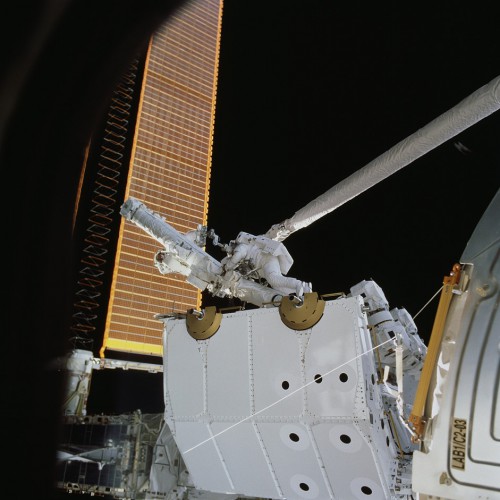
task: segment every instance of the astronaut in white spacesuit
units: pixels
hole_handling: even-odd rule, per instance
[[[293,260],[288,251],[282,243],[263,236],[255,236],[245,232],[240,232],[235,240],[224,247],[228,255],[222,259],[223,273],[235,270],[246,277],[255,278],[266,281],[268,285],[285,295],[295,294],[300,298],[305,293],[311,292],[311,284],[294,278],[285,276],[293,264]]]

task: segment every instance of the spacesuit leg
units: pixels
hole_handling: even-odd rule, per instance
[[[281,272],[278,258],[273,256],[273,258],[268,260],[262,268],[262,273],[271,287],[283,292],[287,294],[294,293],[298,296],[302,296],[304,292],[310,292],[310,284],[301,281],[295,278],[283,276]]]

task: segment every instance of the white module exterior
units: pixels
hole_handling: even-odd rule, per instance
[[[420,450],[415,452],[413,466],[415,489],[421,494],[421,498],[448,498],[459,500],[485,499],[500,500],[500,317],[498,313],[500,270],[500,189],[474,231],[461,258],[461,262],[465,265],[463,272],[464,277],[450,307],[451,311],[444,328],[440,354],[440,382],[435,391],[433,405],[433,417],[428,425],[423,445]]]
[[[409,498],[400,486],[402,476],[410,476],[412,471],[401,467],[390,421],[384,414],[380,385],[376,383],[376,374],[371,342],[361,296],[354,296],[326,302],[323,318],[307,331],[293,331],[281,321],[278,308],[263,308],[224,314],[219,331],[208,340],[196,341],[188,333],[184,319],[165,320],[164,342],[165,412],[166,421],[189,471],[190,479],[197,490],[271,499],[370,499]]]

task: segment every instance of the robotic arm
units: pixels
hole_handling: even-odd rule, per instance
[[[165,218],[148,209],[143,203],[130,196],[123,205],[120,212],[123,217],[147,233],[163,246],[156,254],[154,258],[154,264],[162,274],[177,273],[184,275],[187,281],[200,290],[206,290],[214,296],[221,297],[235,297],[259,307],[272,306],[274,302],[282,297],[283,293],[278,290],[244,277],[236,269],[226,272],[221,263],[206,252],[197,244],[192,232],[183,235],[167,222]],[[206,235],[213,239],[216,245],[228,250],[229,246],[220,244],[216,235],[211,231]]]

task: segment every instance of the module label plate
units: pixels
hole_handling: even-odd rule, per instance
[[[466,453],[467,420],[463,419],[453,418],[453,422],[451,440],[451,454],[450,459],[452,468],[465,471]]]

